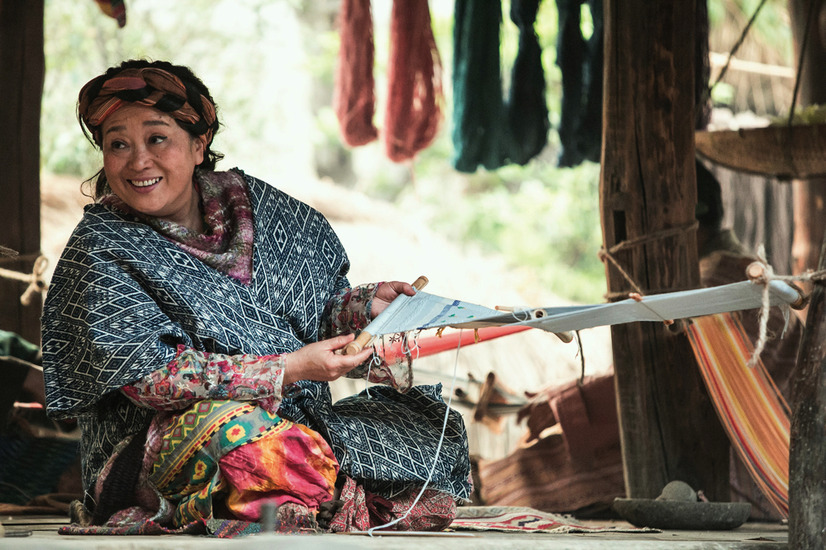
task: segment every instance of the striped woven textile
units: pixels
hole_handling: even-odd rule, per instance
[[[705,383],[716,410],[734,448],[747,468],[756,484],[782,517],[788,518],[789,449],[790,435],[790,408],[761,362],[751,369],[747,364],[753,352],[752,343],[736,316],[726,313],[695,318],[688,329],[688,334]]]

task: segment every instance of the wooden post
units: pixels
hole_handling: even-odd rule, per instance
[[[40,231],[39,152],[40,142],[39,129],[45,65],[43,43],[44,0],[0,0],[0,148],[5,158],[0,175],[0,245],[20,252],[20,257],[14,260],[0,260],[0,267],[30,274],[40,250]],[[15,332],[34,343],[40,344],[40,324],[41,302],[36,295],[30,306],[23,306],[19,300],[27,284],[0,277],[0,329]]]
[[[789,526],[789,548],[826,548],[826,345],[826,290],[822,281],[814,285],[808,312],[807,321],[801,343],[793,386],[789,484],[790,513]],[[818,267],[818,271],[826,270],[826,235],[824,235]]]
[[[822,69],[826,60],[826,45],[823,37],[826,37],[826,4],[812,0],[790,0],[788,4],[794,42],[796,64],[802,54],[804,62],[800,71],[799,93],[797,103],[798,108],[826,103],[826,74]],[[793,272],[798,274],[817,265],[821,246],[820,239],[826,230],[826,178],[817,178],[809,180],[796,180],[792,182],[793,190],[793,221],[794,227],[792,248]],[[805,53],[802,50],[807,24],[809,35],[805,42]],[[806,290],[810,292],[812,288],[806,283]],[[814,7],[813,17],[811,12]]]
[[[699,287],[699,275],[695,233],[693,229],[696,194],[694,159],[694,85],[695,1],[607,0],[605,12],[606,52],[600,204],[605,249],[627,241],[638,242],[612,255],[645,294]],[[629,498],[655,498],[667,482],[679,479],[703,491],[712,500],[728,500],[729,488],[728,472],[729,444],[706,393],[686,337],[670,333],[664,325],[653,323],[618,324],[611,329],[626,487]],[[609,292],[630,292],[633,288],[610,262],[605,262]]]

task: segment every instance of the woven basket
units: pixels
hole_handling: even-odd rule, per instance
[[[807,179],[826,176],[826,124],[808,124],[810,125],[776,126],[725,131],[700,131],[695,133],[695,146],[698,154],[714,163],[734,170],[774,177],[784,180],[795,179]]]
[[[65,438],[42,438],[26,436],[0,434],[0,502],[23,505],[36,496],[54,492],[62,475],[77,458],[79,449],[79,441]]]

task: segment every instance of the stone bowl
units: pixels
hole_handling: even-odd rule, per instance
[[[678,530],[729,530],[742,525],[749,517],[752,504],[741,502],[701,502],[616,498],[613,503],[613,509],[625,520],[637,527]]]

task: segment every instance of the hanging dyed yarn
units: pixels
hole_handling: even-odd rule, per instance
[[[390,28],[390,53],[388,81],[388,97],[383,134],[387,156],[394,162],[409,160],[432,143],[437,133],[441,119],[440,105],[442,101],[441,64],[431,26],[431,20],[427,0],[400,0],[393,3]],[[341,40],[334,93],[334,106],[343,139],[348,146],[360,146],[375,140],[379,133],[374,124],[375,102],[373,69],[374,59],[373,24],[369,0],[342,0],[339,22]]]
[[[456,0],[454,12],[453,94],[454,98],[452,138],[455,152],[452,163],[458,171],[472,173],[480,165],[490,170],[503,166],[504,158],[502,147],[504,128],[502,123],[504,110],[500,69],[499,34],[501,19],[501,3],[497,0],[478,2],[471,0]]]
[[[366,144],[376,139],[379,133],[373,123],[375,107],[373,68],[374,56],[373,27],[370,0],[342,0],[339,17],[340,46],[335,76],[335,86],[333,100],[333,107],[339,122],[341,135],[346,144],[353,147]]]
[[[540,0],[512,0],[510,14],[511,19],[519,29],[519,45],[511,76],[511,81],[507,111],[508,124],[511,138],[509,142],[510,161],[521,165],[525,164],[541,152],[547,143],[547,138],[550,126],[545,95],[545,79],[541,59],[541,48],[534,28]]]
[[[390,34],[391,38],[388,78],[388,100],[384,128],[384,139],[388,158],[396,163],[413,158],[417,153],[431,144],[437,133],[441,120],[440,104],[442,100],[441,73],[441,62],[432,31],[430,15],[427,0],[397,0],[393,3]]]
[[[577,166],[585,160],[598,162],[601,151],[603,65],[603,0],[556,0],[559,17],[557,45],[557,64],[562,74],[562,94],[560,119],[558,131],[561,144],[558,165],[562,167]],[[581,10],[587,2],[594,28],[587,40],[582,33]]]
[[[454,15],[454,61],[453,84],[454,100],[452,137],[455,151],[453,165],[459,171],[473,173],[480,165],[491,171],[509,163],[524,164],[539,153],[546,144],[549,127],[547,106],[545,100],[545,82],[539,43],[533,28],[540,0],[512,0],[510,17],[520,29],[519,48],[511,77],[511,91],[507,104],[503,101],[499,51],[500,43],[499,36],[502,18],[500,1],[476,2],[469,0],[456,0]]]

